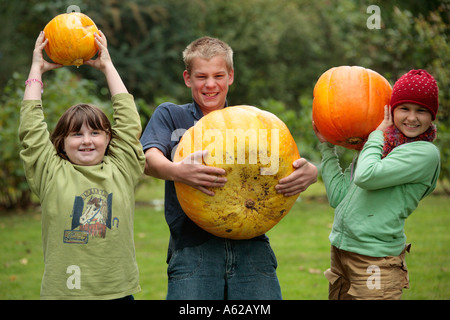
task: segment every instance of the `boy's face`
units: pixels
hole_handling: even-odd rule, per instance
[[[430,126],[432,122],[432,115],[428,109],[419,105],[410,103],[406,103],[400,105],[394,109],[393,116],[393,120],[396,127],[407,137],[411,138],[416,137],[425,132]]]
[[[68,136],[64,138],[64,149],[69,160],[73,163],[77,165],[90,166],[98,164],[103,160],[105,152],[110,140],[110,138],[105,131],[91,129],[85,122],[78,132],[71,132]]]
[[[186,70],[183,74],[184,80],[187,87],[191,88],[193,99],[196,101],[203,113],[205,115],[212,111],[224,108],[229,86],[234,82],[234,70],[228,71],[225,60],[222,56],[216,56],[208,60],[200,58],[194,58],[190,75]]]

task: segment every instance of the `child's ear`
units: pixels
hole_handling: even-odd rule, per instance
[[[112,137],[112,134],[107,132],[106,138],[107,142],[107,147],[106,145],[105,154],[103,155],[108,155],[109,151],[109,148]]]
[[[185,84],[188,88],[191,88],[191,80],[190,75],[186,69],[183,73],[183,77]]]
[[[232,86],[231,85],[233,84],[234,80],[234,69],[231,69],[231,71],[229,71],[228,76],[228,85]]]

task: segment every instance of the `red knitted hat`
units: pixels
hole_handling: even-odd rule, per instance
[[[430,112],[432,116],[432,120],[435,120],[438,109],[438,87],[434,78],[427,71],[418,69],[420,70],[412,70],[400,77],[394,85],[390,102],[392,111],[399,105],[405,103],[412,103],[420,105],[427,108]]]

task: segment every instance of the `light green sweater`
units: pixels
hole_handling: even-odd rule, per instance
[[[112,97],[114,112],[113,138],[110,144],[109,153],[100,164],[93,166],[83,166],[75,165],[59,157],[49,138],[49,134],[44,118],[41,100],[22,101],[19,135],[23,148],[20,154],[24,164],[26,176],[31,190],[39,197],[42,208],[42,238],[45,268],[41,288],[41,299],[114,299],[140,292],[139,274],[135,256],[133,228],[135,201],[134,193],[135,187],[143,171],[145,159],[139,139],[141,132],[140,121],[132,95],[121,93]]]
[[[335,209],[334,223],[329,238],[332,245],[340,249],[364,255],[376,257],[393,256],[399,255],[404,248],[406,241],[404,230],[404,222],[417,207],[420,200],[431,193],[434,189],[440,172],[440,154],[436,146],[429,142],[421,141],[404,144],[396,148],[385,158],[381,159],[384,140],[382,131],[377,130],[371,133],[367,142],[358,157],[356,168],[349,167],[343,173],[339,164],[339,160],[333,145],[326,143],[321,143],[322,161],[321,170],[330,205]]]

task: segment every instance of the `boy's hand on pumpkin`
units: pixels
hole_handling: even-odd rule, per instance
[[[318,171],[317,167],[307,161],[306,159],[301,158],[294,161],[293,164],[295,171],[288,176],[279,180],[279,183],[275,187],[278,193],[282,193],[285,196],[291,196],[302,192],[306,190],[309,186],[317,181]]]
[[[227,179],[224,177],[219,177],[226,174],[224,169],[203,165],[203,158],[207,156],[208,150],[204,150],[202,151],[198,151],[191,154],[180,162],[178,167],[180,179],[178,181],[189,185],[196,189],[201,191],[208,195],[213,196],[215,193],[207,188],[213,187],[218,188],[223,187]]]

